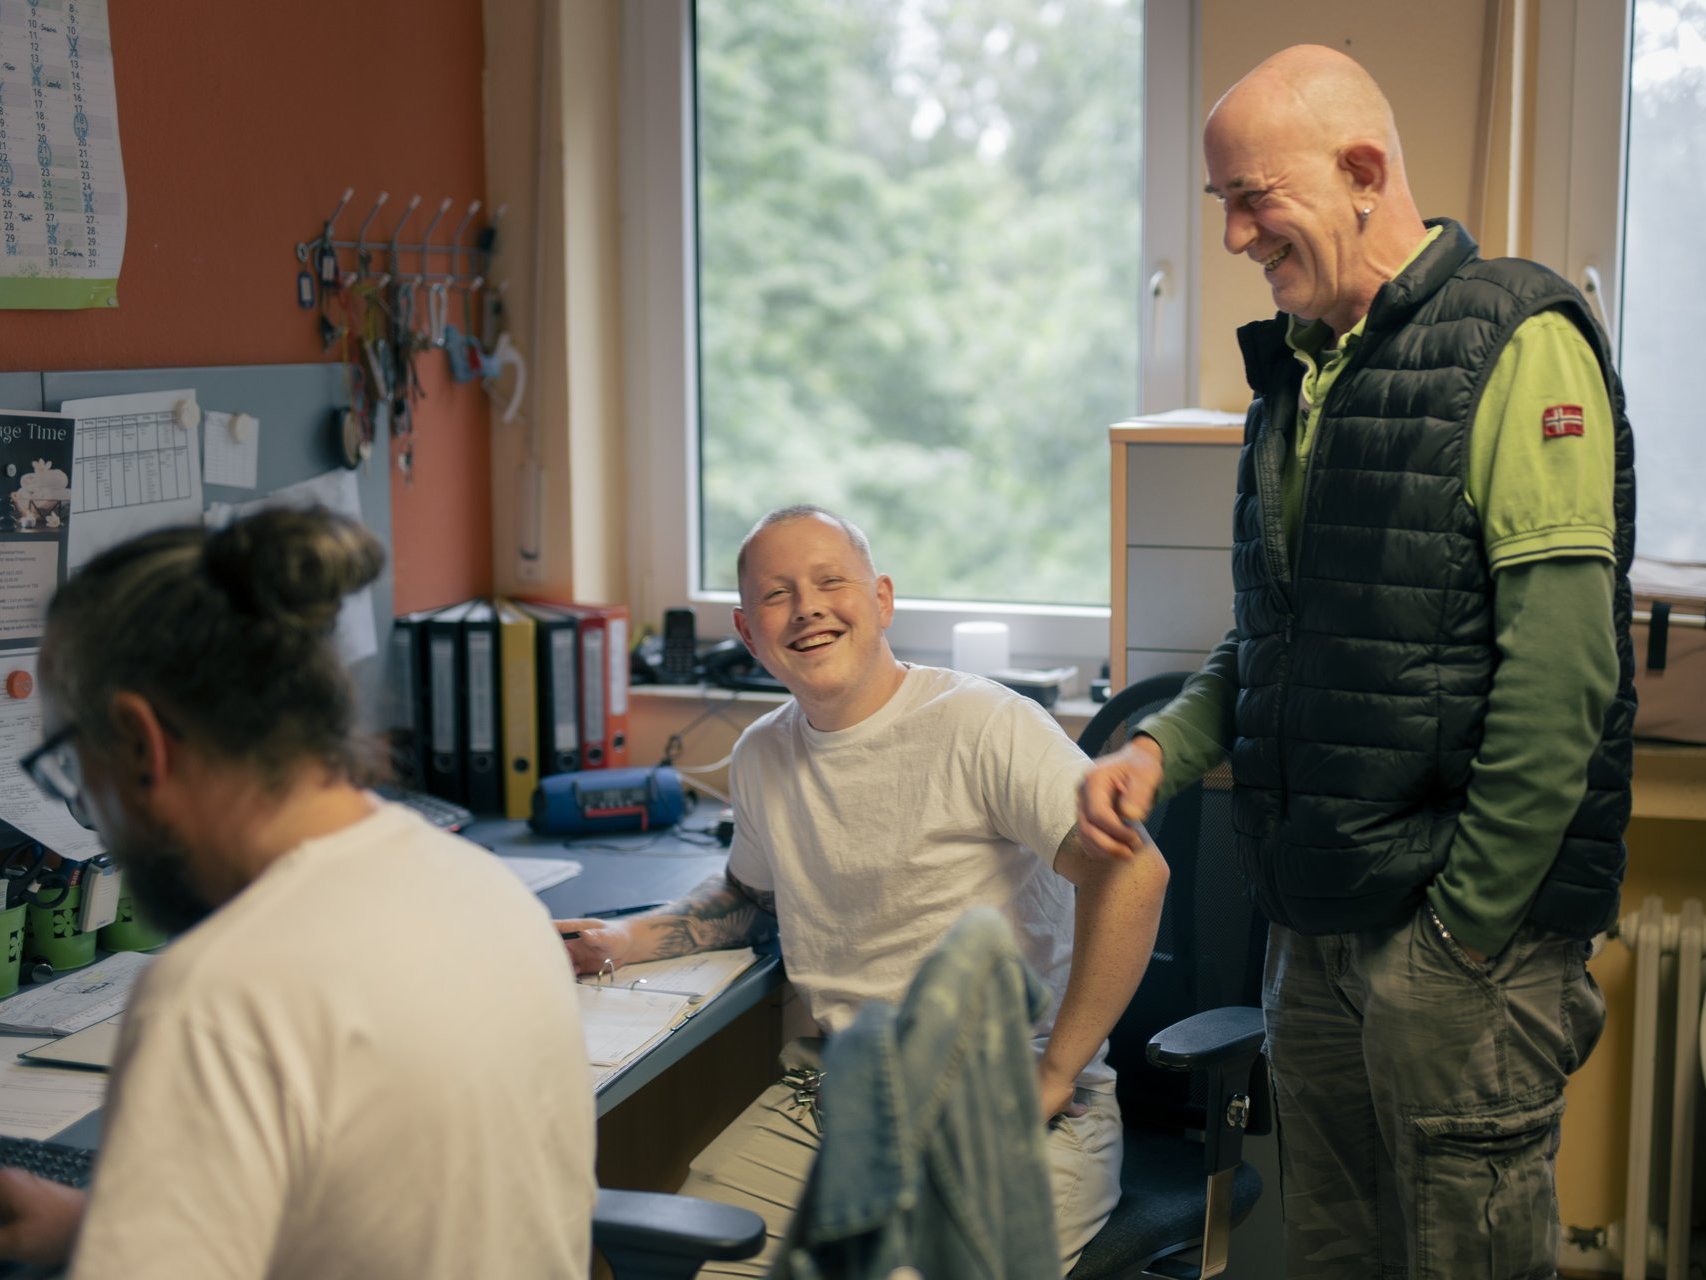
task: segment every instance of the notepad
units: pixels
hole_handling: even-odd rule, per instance
[[[632,964],[619,969],[613,979],[604,979],[604,985],[687,997],[690,1006],[699,1004],[727,987],[743,972],[757,961],[757,953],[750,948],[708,951],[675,958]],[[582,984],[593,984],[600,981],[594,974],[581,978]]]
[[[612,978],[582,977],[580,988],[583,1023],[595,1088],[649,1049],[654,1043],[690,1017],[699,1006],[726,987],[757,960],[756,953],[749,948],[706,952],[679,958],[626,965]]]
[[[49,1041],[17,1054],[20,1059],[32,1063],[108,1071],[116,1054],[123,1017],[121,1012],[74,1033]]]
[[[46,984],[30,987],[0,1002],[0,1031],[25,1035],[63,1036],[102,1021],[124,1010],[133,984],[155,957],[141,952],[118,952],[90,966],[58,977]]]
[[[685,997],[618,987],[581,985],[580,990],[583,1027],[587,1042],[589,1061],[599,1082],[640,1055],[674,1026],[688,1003]]]

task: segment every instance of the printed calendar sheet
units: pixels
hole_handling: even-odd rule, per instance
[[[0,308],[73,309],[117,306],[116,286],[125,243],[127,208],[106,0],[0,0]]]

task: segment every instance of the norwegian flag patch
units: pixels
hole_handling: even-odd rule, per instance
[[[1548,440],[1571,436],[1584,436],[1584,414],[1581,406],[1565,404],[1550,406],[1543,410],[1542,419],[1543,437]]]

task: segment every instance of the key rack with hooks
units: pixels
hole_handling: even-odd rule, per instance
[[[487,271],[506,206],[500,206],[488,223],[469,233],[482,202],[471,201],[447,240],[435,243],[435,232],[455,202],[449,196],[440,201],[417,241],[405,241],[404,235],[422,200],[412,195],[387,237],[369,235],[389,195],[380,191],[351,240],[338,240],[335,229],[355,193],[348,187],[316,237],[296,244],[298,305],[317,312],[324,349],[339,348],[350,404],[334,420],[333,429],[347,466],[359,466],[370,454],[373,440],[388,427],[396,445],[398,465],[407,479],[413,466],[415,404],[425,395],[415,365],[419,356],[434,349],[446,352],[452,380],[465,383],[487,377],[501,319],[501,289],[487,289]],[[451,318],[452,295],[460,295],[460,325]]]
[[[468,244],[463,239],[482,205],[478,199],[471,202],[447,242],[433,244],[433,234],[454,202],[450,196],[442,199],[418,242],[403,242],[402,235],[421,203],[420,195],[412,195],[388,238],[369,238],[368,231],[389,199],[389,192],[379,193],[352,240],[335,239],[335,226],[354,196],[354,188],[347,188],[317,237],[296,244],[296,259],[308,271],[315,288],[348,287],[371,281],[376,288],[383,288],[395,280],[417,285],[432,283],[478,290],[485,284],[485,271],[507,206],[500,206],[490,223],[478,229]],[[434,259],[444,260],[444,270],[432,270]],[[382,264],[374,261],[378,254],[384,255]],[[354,257],[346,266],[345,253]]]

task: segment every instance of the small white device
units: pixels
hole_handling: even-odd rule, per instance
[[[116,920],[122,885],[122,873],[109,855],[103,854],[88,860],[83,864],[81,883],[82,892],[78,910],[77,929],[83,933],[110,925]]]

